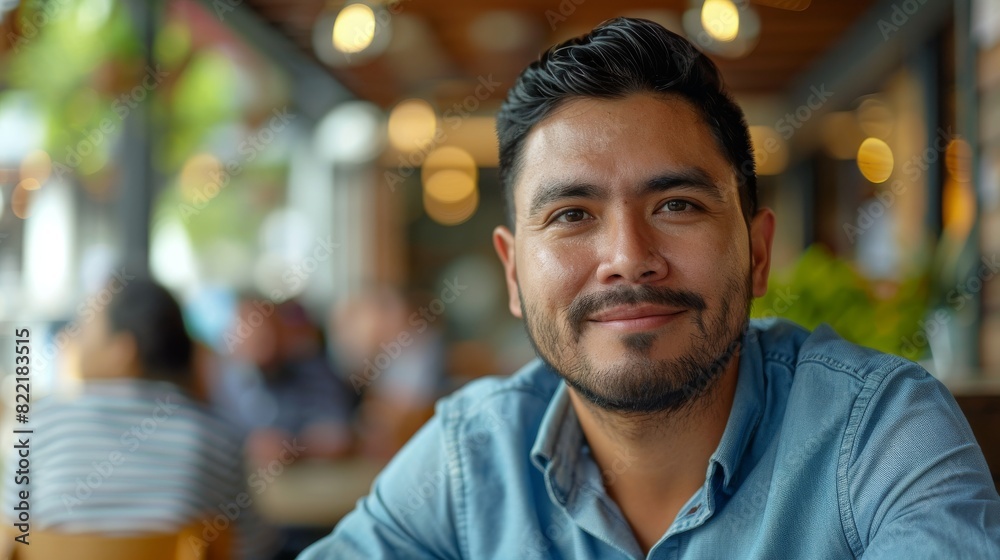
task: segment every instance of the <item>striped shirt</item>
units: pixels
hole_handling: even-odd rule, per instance
[[[244,509],[236,499],[245,489],[241,444],[230,428],[172,383],[134,379],[112,379],[84,382],[81,393],[70,397],[55,395],[39,400],[32,406],[29,425],[19,427],[30,429],[30,473],[28,480],[15,478],[19,456],[15,452],[8,458],[4,481],[5,512],[10,515],[21,491],[29,491],[32,529],[117,534],[176,531],[193,523],[229,512],[235,522],[234,547],[245,550],[241,557],[254,557],[246,551],[255,547],[240,535],[259,522],[250,508]],[[209,530],[204,537],[214,538]]]

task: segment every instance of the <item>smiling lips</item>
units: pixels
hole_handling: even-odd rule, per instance
[[[600,326],[623,332],[638,332],[656,329],[669,323],[686,310],[656,305],[642,305],[638,306],[617,306],[606,309],[592,315],[588,318],[589,322],[594,323]]]

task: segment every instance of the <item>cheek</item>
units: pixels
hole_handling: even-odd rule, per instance
[[[519,268],[519,279],[526,302],[533,301],[546,306],[543,302],[564,307],[578,295],[590,276],[593,266],[591,260],[592,251],[566,246],[539,244],[525,247],[523,264]]]
[[[684,286],[708,296],[724,291],[727,281],[734,276],[744,277],[749,271],[749,258],[745,244],[745,236],[741,237],[737,231],[732,231],[729,236],[722,235],[706,236],[698,243],[678,244],[666,258],[671,265],[671,274]]]

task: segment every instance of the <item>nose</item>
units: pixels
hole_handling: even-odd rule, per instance
[[[601,282],[610,284],[621,283],[630,283],[643,284],[654,283],[666,277],[668,268],[666,260],[659,250],[657,239],[657,231],[654,226],[641,217],[631,216],[622,216],[607,223],[606,233],[600,241],[600,245],[597,250],[605,255],[597,271]]]

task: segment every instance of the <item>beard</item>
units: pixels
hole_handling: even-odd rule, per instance
[[[711,390],[739,349],[748,325],[752,294],[752,278],[748,272],[745,277],[731,275],[725,283],[725,291],[717,309],[708,308],[703,297],[691,291],[646,286],[624,287],[576,298],[568,308],[567,319],[561,326],[558,317],[547,315],[521,299],[521,306],[529,339],[538,356],[555,371],[583,398],[605,411],[630,414],[677,413],[702,400]],[[690,348],[680,356],[664,359],[653,358],[649,354],[662,333],[648,332],[623,335],[618,338],[625,350],[617,364],[603,368],[596,368],[580,345],[587,318],[595,312],[613,306],[639,304],[665,305],[685,310],[696,332],[690,336]]]

